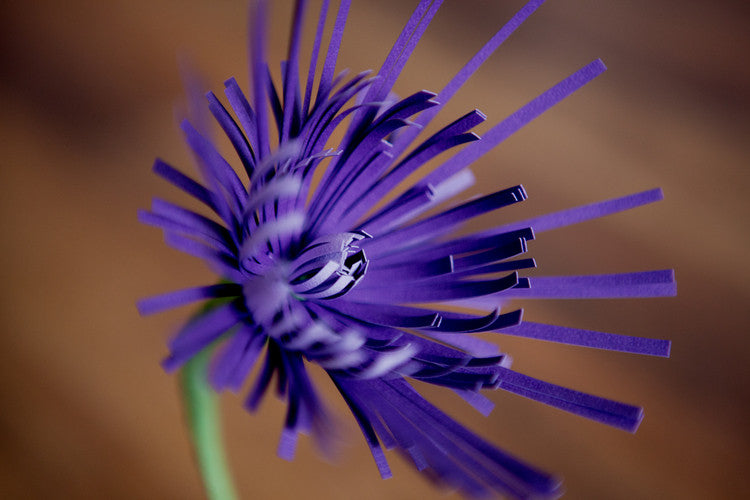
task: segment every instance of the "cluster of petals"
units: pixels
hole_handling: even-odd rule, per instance
[[[158,198],[138,216],[142,222],[162,229],[168,245],[205,261],[218,274],[218,283],[173,292],[142,300],[138,306],[143,315],[204,300],[209,304],[171,339],[164,367],[172,372],[209,346],[217,345],[208,376],[214,389],[240,391],[257,362],[261,364],[245,398],[247,409],[256,409],[276,376],[278,394],[289,402],[278,454],[291,459],[299,433],[311,433],[323,444],[331,433],[331,420],[309,377],[306,366],[311,363],[323,368],[346,402],[359,425],[383,478],[391,475],[383,449],[396,448],[430,477],[472,496],[496,492],[515,497],[554,496],[560,493],[560,481],[501,451],[427,402],[408,381],[412,379],[450,388],[486,416],[494,405],[479,391],[498,388],[628,431],[635,431],[644,413],[637,407],[566,388],[511,370],[510,359],[490,338],[498,334],[649,355],[668,356],[670,342],[524,321],[521,310],[510,308],[511,299],[652,297],[675,294],[674,275],[670,270],[587,276],[523,276],[536,263],[525,255],[528,242],[540,233],[661,200],[658,189],[582,206],[461,236],[454,236],[470,219],[522,201],[528,196],[520,184],[468,200],[454,200],[475,181],[468,166],[526,124],[604,71],[602,61],[592,61],[478,136],[471,130],[487,118],[477,110],[469,111],[425,138],[419,134],[470,76],[543,1],[532,0],[511,18],[438,94],[422,90],[404,98],[395,97],[391,88],[442,1],[420,1],[379,71],[350,75],[334,70],[351,1],[342,0],[334,16],[327,51],[322,49],[330,4],[323,0],[306,78],[299,76],[301,40],[307,1],[296,2],[287,58],[282,64],[282,85],[275,86],[266,62],[266,2],[256,2],[252,10],[250,45],[251,87],[246,93],[233,78],[225,82],[224,101],[209,91],[206,106],[234,149],[236,158],[225,158],[202,126],[183,121],[181,128],[200,169],[199,181],[159,159],[154,172],[206,207],[202,214]],[[433,159],[439,165],[415,181],[413,173]],[[344,138],[330,146],[335,130]]]

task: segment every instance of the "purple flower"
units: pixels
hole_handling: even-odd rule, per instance
[[[211,345],[219,343],[208,376],[215,390],[239,390],[255,363],[263,363],[244,404],[255,411],[276,375],[280,394],[288,400],[288,411],[278,453],[292,459],[298,433],[309,431],[325,444],[331,422],[305,370],[309,362],[324,368],[354,414],[383,478],[391,474],[382,448],[395,448],[430,476],[471,496],[497,492],[517,497],[558,495],[560,482],[503,452],[454,421],[419,395],[407,378],[449,387],[486,416],[493,406],[479,389],[502,389],[624,430],[635,431],[643,415],[640,408],[554,385],[511,370],[509,357],[475,334],[487,332],[632,353],[668,356],[669,342],[522,321],[521,310],[505,309],[512,298],[600,298],[666,296],[676,293],[671,270],[588,276],[522,277],[536,262],[523,256],[535,234],[650,203],[663,197],[658,189],[562,211],[460,237],[451,236],[470,219],[526,199],[522,185],[465,201],[446,203],[474,182],[468,166],[530,121],[604,71],[603,62],[593,61],[557,84],[490,129],[481,139],[470,130],[487,118],[476,109],[454,120],[428,138],[416,137],[476,69],[543,1],[530,1],[436,94],[422,90],[402,99],[392,96],[392,86],[442,1],[420,1],[378,73],[334,73],[350,1],[340,3],[320,76],[316,71],[329,4],[323,1],[307,78],[301,81],[299,70],[301,28],[307,1],[296,4],[289,48],[280,89],[272,82],[265,58],[265,1],[256,2],[251,33],[251,102],[233,78],[225,83],[226,106],[210,91],[207,96],[209,110],[235,149],[238,170],[187,120],[181,124],[187,142],[197,158],[202,181],[197,181],[158,159],[154,172],[206,206],[208,217],[157,198],[139,220],[162,229],[169,245],[206,261],[221,278],[221,283],[168,293],[141,301],[138,308],[144,315],[212,298],[208,309],[190,321],[172,338],[164,368],[173,371]],[[392,201],[378,204],[421,166],[440,155],[439,166],[410,185]],[[343,140],[328,149],[333,132],[349,117]],[[456,313],[455,305],[484,313]],[[440,206],[435,216],[422,214]],[[322,169],[319,183],[312,175]]]

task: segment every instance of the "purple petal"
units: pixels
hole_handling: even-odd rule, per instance
[[[579,346],[663,357],[669,357],[670,349],[670,342],[666,340],[644,338],[587,330],[524,321],[518,325],[505,329],[499,329],[497,333]]]
[[[149,315],[169,309],[182,306],[189,303],[209,298],[228,297],[237,296],[241,294],[241,287],[235,283],[230,284],[223,284],[191,288],[163,294],[140,300],[137,304],[140,315]]]

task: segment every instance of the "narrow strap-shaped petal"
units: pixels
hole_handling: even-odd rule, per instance
[[[296,102],[299,98],[299,58],[300,46],[302,35],[302,28],[305,12],[308,0],[296,0],[290,36],[289,47],[283,81],[284,109],[282,131],[280,142],[289,138],[292,124],[292,117],[296,107],[302,103]]]
[[[463,399],[476,410],[485,417],[489,416],[496,405],[488,398],[477,391],[473,391],[461,389],[452,389],[453,392]]]
[[[233,283],[196,287],[175,291],[151,297],[138,301],[137,306],[138,310],[141,315],[147,315],[178,307],[197,301],[210,298],[231,297],[240,295],[242,291],[241,286]]]
[[[506,297],[533,298],[615,298],[638,297],[656,297],[673,296],[677,293],[673,270],[654,271],[614,274],[577,276],[535,277],[529,278],[529,288],[508,290]]]
[[[245,399],[244,406],[248,411],[256,412],[263,398],[269,387],[274,373],[279,367],[280,361],[278,347],[275,342],[269,342],[268,347],[262,368],[256,378],[250,391]],[[281,382],[278,384],[281,386]]]
[[[538,233],[571,225],[617,213],[658,201],[663,200],[663,191],[658,188],[617,198],[585,205],[548,214],[504,225],[495,229],[499,231],[508,231],[526,227],[532,227],[534,231]]]
[[[637,407],[577,391],[539,380],[534,378],[499,366],[499,388],[599,422],[634,433],[643,417],[643,412],[642,408]]]
[[[278,136],[281,137],[282,132],[284,108],[279,93],[278,93],[269,67],[266,65],[266,79],[265,79],[268,98],[277,128]],[[281,61],[281,70],[282,74],[286,72],[286,61]],[[283,141],[278,144],[283,144],[287,141]]]
[[[318,23],[311,53],[310,61],[303,102],[302,113],[305,120],[308,116],[310,106],[311,96],[315,78],[320,48],[326,21],[330,0],[323,0],[319,13]]]
[[[267,0],[254,0],[255,8],[251,12],[249,45],[250,63],[250,80],[252,85],[256,127],[256,137],[258,159],[265,157],[269,152],[268,120],[266,102],[267,91],[266,86],[267,73],[266,66],[267,10]]]
[[[501,334],[541,340],[571,345],[646,355],[669,357],[671,343],[667,340],[638,337],[565,327],[561,326],[524,321],[518,325],[497,330]]]
[[[295,376],[288,376],[284,378],[284,382],[280,382],[279,387],[285,383],[289,388],[285,391],[287,398],[287,411],[284,426],[280,438],[277,450],[277,455],[284,460],[291,461],[294,457],[298,440],[298,426],[300,417],[304,410],[301,404],[301,392],[296,386]],[[284,368],[283,373],[290,373],[289,360],[290,355],[282,351],[281,358]]]
[[[326,98],[332,87],[333,77],[341,43],[351,2],[351,0],[341,0],[326,55],[326,57],[322,71],[317,93],[316,102],[320,102]]]

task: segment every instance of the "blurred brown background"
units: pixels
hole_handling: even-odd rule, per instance
[[[499,218],[518,218],[661,186],[667,199],[656,205],[547,234],[532,243],[531,252],[549,275],[676,268],[680,296],[653,300],[540,302],[527,305],[527,318],[573,326],[674,340],[672,358],[667,360],[500,338],[520,372],[646,407],[646,417],[637,435],[629,435],[505,393],[489,394],[498,406],[488,419],[476,415],[459,399],[430,389],[425,393],[499,446],[565,477],[569,499],[736,498],[744,496],[750,461],[748,411],[750,391],[748,175],[750,13],[745,2],[550,0],[495,54],[443,112],[441,124],[476,106],[489,115],[490,125],[592,59],[602,57],[610,70],[475,164],[479,191],[523,183],[531,199]],[[4,2],[0,8],[0,143],[2,295],[0,315],[0,498],[201,498],[202,491],[183,427],[175,380],[157,365],[166,352],[164,341],[187,311],[141,319],[132,304],[141,296],[211,281],[202,265],[163,246],[159,232],[136,224],[136,208],[147,207],[153,194],[184,200],[149,171],[155,155],[188,168],[190,159],[173,120],[182,96],[176,53],[189,53],[215,90],[232,74],[246,84],[246,7],[244,1],[74,1]],[[268,399],[258,416],[246,415],[237,396],[223,396],[232,463],[243,498],[445,498],[391,453],[395,478],[381,482],[352,420],[347,419],[351,444],[336,465],[319,460],[308,439],[303,439],[295,462],[287,463],[274,456],[284,405]],[[402,95],[421,88],[436,90],[522,5],[523,1],[447,1],[436,17],[396,87]],[[354,2],[338,68],[378,68],[416,1]],[[291,2],[274,2],[271,62],[284,57]],[[343,405],[326,386],[329,403],[345,415]]]

